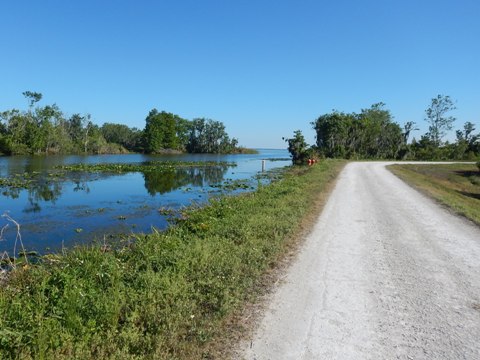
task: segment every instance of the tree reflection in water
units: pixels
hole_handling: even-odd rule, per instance
[[[57,177],[47,174],[39,174],[33,177],[26,187],[5,186],[2,190],[2,195],[14,199],[18,199],[24,190],[27,194],[28,204],[23,211],[26,213],[36,213],[42,211],[41,202],[55,203],[66,189],[71,189],[75,192],[83,192],[90,193],[89,182],[101,179],[106,179],[115,176],[124,176],[125,174],[98,173],[78,172],[71,172]],[[157,171],[149,171],[141,172],[144,179],[144,185],[148,193],[152,196],[159,194],[164,194],[185,186],[202,187],[222,182],[228,169],[229,165],[219,164],[221,165],[208,166],[169,168],[162,168]],[[69,187],[73,184],[73,188]]]
[[[156,194],[164,194],[175,190],[184,186],[191,185],[197,187],[202,187],[223,181],[225,175],[228,169],[228,165],[221,165],[217,166],[195,167],[182,168],[145,172],[143,175],[145,182],[145,187],[148,193],[153,196]]]
[[[91,191],[87,183],[92,180],[91,176],[87,174],[73,174],[72,178],[52,179],[46,175],[44,176],[40,175],[36,177],[24,188],[20,187],[8,186],[3,188],[1,194],[6,197],[14,199],[18,199],[21,193],[25,191],[27,194],[28,203],[23,212],[28,213],[39,213],[42,209],[40,205],[41,202],[49,202],[55,204],[56,202],[61,196],[67,183],[74,183],[73,191],[83,191],[88,194]]]

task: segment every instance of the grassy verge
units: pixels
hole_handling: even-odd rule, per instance
[[[303,168],[292,169],[284,178],[253,193],[218,199],[205,208],[186,211],[178,224],[165,232],[139,236],[133,244],[114,249],[103,246],[75,248],[61,255],[45,256],[40,264],[19,266],[0,287],[0,358],[39,359],[45,358],[66,359],[76,358],[87,359],[210,359],[215,358],[211,343],[224,337],[226,319],[241,308],[252,295],[265,273],[280,260],[301,230],[302,221],[318,204],[318,199],[345,163],[337,161],[325,161],[309,169]]]
[[[457,213],[464,216],[480,225],[480,174],[478,168],[472,164],[436,164],[432,165],[422,164],[408,164],[403,165],[393,165],[389,167],[392,172],[405,181],[436,200],[452,209]]]

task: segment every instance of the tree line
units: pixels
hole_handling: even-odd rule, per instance
[[[23,154],[98,154],[136,152],[153,153],[176,152],[205,153],[225,153],[244,152],[248,150],[238,146],[238,139],[230,138],[222,122],[203,118],[188,120],[174,114],[154,109],[150,111],[146,118],[145,128],[142,130],[122,124],[106,123],[101,126],[92,123],[90,115],[74,114],[67,117],[56,104],[42,106],[38,105],[42,98],[42,93],[27,91],[23,93],[28,102],[28,108],[24,110],[13,109],[0,112],[0,154],[12,155]]]
[[[358,113],[346,113],[335,110],[329,113],[321,115],[311,124],[316,136],[316,144],[310,147],[307,143],[301,131],[297,130],[292,138],[283,139],[288,142],[288,150],[292,155],[293,163],[303,163],[309,158],[317,157],[359,159],[439,160],[474,160],[480,156],[480,133],[475,133],[475,125],[471,122],[466,122],[461,130],[456,130],[456,138],[454,142],[444,141],[445,137],[452,128],[456,119],[448,114],[456,109],[455,102],[448,96],[439,95],[432,99],[431,103],[425,111],[425,120],[429,126],[428,131],[421,136],[419,140],[413,137],[410,143],[409,139],[413,132],[418,130],[415,122],[410,121],[405,123],[403,127],[394,121],[391,112],[385,108],[385,103],[377,103],[367,109],[363,109]]]
[[[153,109],[149,113],[146,119],[146,124],[143,138],[146,152],[151,153],[160,153],[166,150],[175,150],[183,152],[196,153],[230,153],[242,150],[238,146],[238,140],[234,138],[230,139],[222,122],[203,118],[197,118],[190,121],[182,118],[177,115],[163,111],[159,113],[157,109]]]

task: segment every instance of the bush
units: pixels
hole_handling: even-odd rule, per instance
[[[283,138],[288,144],[288,150],[292,157],[293,164],[298,165],[305,164],[310,155],[308,145],[305,141],[305,139],[301,131],[298,130],[294,132],[294,138]]]

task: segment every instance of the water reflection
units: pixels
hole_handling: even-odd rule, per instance
[[[201,187],[216,183],[222,182],[228,169],[228,166],[224,165],[222,166],[194,167],[173,169],[164,171],[146,172],[143,175],[145,182],[145,188],[150,195],[161,194],[167,193],[182,187],[192,185],[190,186]]]
[[[48,202],[54,204],[62,195],[66,186],[73,184],[73,191],[75,192],[82,191],[89,194],[90,188],[89,190],[88,182],[92,180],[92,176],[75,174],[72,179],[67,178],[61,179],[56,178],[52,179],[46,174],[39,174],[34,176],[25,187],[9,186],[5,186],[1,188],[1,194],[5,197],[13,199],[17,199],[21,197],[22,193],[26,193],[27,204],[23,212],[28,213],[38,213],[43,209],[40,205],[41,202]]]
[[[40,201],[55,203],[57,199],[61,196],[63,187],[60,183],[56,182],[50,183],[51,182],[42,181],[36,186],[27,189],[28,193],[28,199],[29,205],[24,210],[24,212],[29,213],[37,213],[41,211]]]
[[[177,210],[195,203],[199,204],[204,203],[219,192],[240,192],[252,189],[234,188],[222,186],[237,181],[252,181],[252,187],[258,183],[252,177],[261,170],[261,159],[284,158],[284,153],[276,151],[262,151],[259,155],[217,156],[194,155],[169,157],[149,156],[136,154],[117,156],[18,157],[0,158],[0,177],[17,179],[16,174],[21,174],[18,179],[23,178],[29,180],[25,187],[17,186],[0,186],[0,215],[7,212],[21,225],[22,238],[27,249],[41,252],[53,251],[79,243],[92,241],[97,236],[102,240],[105,234],[128,234],[132,232],[150,232],[152,228],[162,229],[168,226],[168,218],[159,209]],[[121,174],[107,173],[68,172],[57,169],[56,165],[129,163],[139,164],[151,161],[199,161],[199,166]],[[11,227],[3,232],[3,237],[0,241],[0,251],[7,250],[12,252],[16,231]],[[201,165],[206,161],[234,162],[238,165],[234,168],[219,164],[212,166]],[[267,169],[289,165],[289,161],[281,162],[267,162]],[[0,217],[0,229],[5,225],[4,219]]]
[[[2,195],[14,199],[18,199],[22,192],[26,192],[28,201],[27,207],[23,211],[26,213],[36,213],[42,210],[40,203],[45,202],[55,204],[65,190],[70,189],[74,192],[79,192],[90,193],[89,182],[100,180],[106,180],[112,177],[121,177],[127,174],[112,174],[104,173],[100,175],[86,173],[72,172],[60,177],[52,177],[51,174],[40,174],[33,179],[28,185],[26,189],[13,186],[8,186],[3,188]],[[217,184],[223,181],[229,166],[224,164],[216,166],[190,167],[171,169],[163,169],[156,171],[139,171],[143,176],[145,189],[151,196],[168,193],[185,186],[202,187],[212,184]],[[32,173],[38,170],[31,170]],[[34,169],[38,169],[35,165]]]

